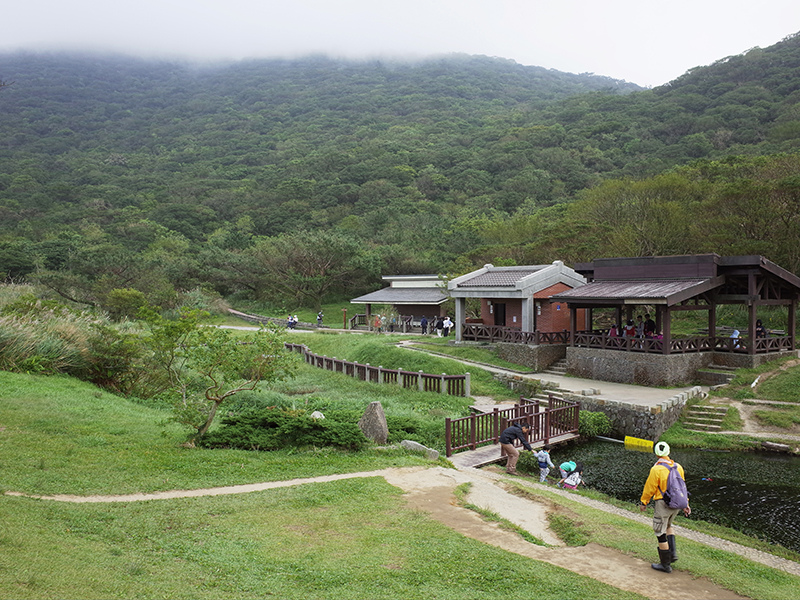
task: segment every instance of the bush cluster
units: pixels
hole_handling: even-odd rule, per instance
[[[612,423],[608,416],[604,413],[581,410],[579,414],[579,433],[581,437],[591,438],[600,435],[606,435],[612,431]]]
[[[95,384],[114,392],[130,394],[148,371],[142,364],[143,351],[137,336],[112,327],[105,317],[85,311],[76,310],[54,302],[43,301],[32,295],[24,295],[4,306],[0,312],[0,370],[42,374],[66,374]]]
[[[234,448],[252,450],[274,450],[290,447],[333,447],[346,450],[361,450],[369,443],[355,421],[338,420],[335,416],[329,415],[322,419],[313,419],[307,413],[276,408],[266,408],[228,416],[221,420],[221,425],[217,430],[210,432],[199,441],[201,445],[212,448]]]

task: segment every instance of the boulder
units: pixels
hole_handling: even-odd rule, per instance
[[[358,426],[367,438],[379,444],[386,444],[388,439],[388,428],[384,412],[380,403],[376,401],[370,403],[359,421]]]
[[[439,457],[439,452],[433,449],[427,447],[415,441],[409,440],[403,440],[401,443],[401,447],[409,450],[421,452],[425,454],[426,458],[436,461]]]

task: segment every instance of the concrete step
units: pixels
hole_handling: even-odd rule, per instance
[[[713,424],[717,425],[721,425],[724,419],[719,419],[707,417],[697,417],[690,415],[683,420],[684,424],[707,424],[711,425]]]
[[[703,431],[712,432],[721,431],[721,427],[718,425],[712,425],[694,424],[684,423],[684,428],[694,431]]]
[[[688,414],[692,414],[714,416],[725,416],[728,412],[728,408],[720,409],[702,409],[695,407],[690,407],[687,412]]]
[[[543,372],[554,375],[567,375],[567,361],[565,358],[557,361],[544,370]]]

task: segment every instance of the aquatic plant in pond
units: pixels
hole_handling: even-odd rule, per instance
[[[800,458],[783,454],[759,453],[721,452],[683,449],[673,450],[671,457],[684,465],[692,510],[692,518],[719,524],[800,552],[800,525],[793,517],[800,509]],[[649,453],[626,450],[622,444],[594,441],[552,452],[555,465],[566,460],[580,460],[585,464],[584,478],[588,486],[617,499],[633,503],[638,502],[650,467],[655,463],[656,457]]]

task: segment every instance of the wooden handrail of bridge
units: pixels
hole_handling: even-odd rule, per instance
[[[512,407],[502,410],[495,408],[492,412],[477,414],[455,419],[446,418],[445,428],[446,456],[450,457],[455,451],[467,449],[475,450],[478,446],[491,443],[498,444],[500,435],[510,422],[525,422],[531,427],[527,440],[532,444],[539,442],[549,443],[550,439],[567,434],[577,434],[579,429],[579,404],[549,395],[548,407],[542,411],[538,400],[521,397],[519,402]]]

